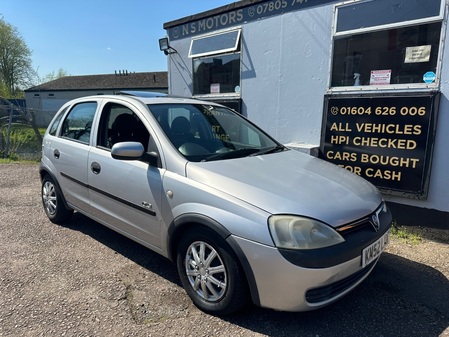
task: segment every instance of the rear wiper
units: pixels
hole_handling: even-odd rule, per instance
[[[267,154],[272,153],[284,151],[286,148],[285,146],[281,145],[277,145],[277,146],[264,149],[262,149],[258,151],[257,152],[250,155],[250,156],[254,156]]]
[[[227,152],[217,153],[207,157],[201,161],[203,161],[203,162],[223,159],[227,159],[243,157],[251,155],[259,152],[259,150],[254,148],[242,148],[240,149],[239,149]]]

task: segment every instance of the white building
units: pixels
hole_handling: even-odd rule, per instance
[[[284,143],[303,150],[318,148],[319,156],[363,176],[381,189],[400,222],[419,222],[417,214],[426,218],[422,225],[449,225],[449,157],[447,153],[449,142],[449,73],[445,68],[449,63],[449,51],[444,43],[447,32],[447,0],[387,0],[342,2],[327,0],[243,0],[209,11],[166,23],[167,39],[159,41],[168,58],[169,92],[176,95],[191,96],[223,102],[235,108]]]

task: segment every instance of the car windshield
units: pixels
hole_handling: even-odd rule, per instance
[[[174,146],[186,159],[197,162],[237,158],[246,156],[266,154],[286,150],[284,147],[242,116],[228,108],[214,105],[192,104],[150,104],[148,107]]]

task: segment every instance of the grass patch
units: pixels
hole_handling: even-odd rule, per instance
[[[9,138],[8,158],[4,158],[6,146],[6,141],[8,133],[8,126],[4,125],[0,126],[0,158],[2,158],[1,163],[7,163],[19,161],[35,161],[40,158],[41,144],[31,126],[22,124],[13,124],[12,123]],[[45,132],[45,128],[40,128],[39,131],[42,136]]]
[[[31,160],[27,159],[23,159],[20,157],[13,156],[12,158],[0,158],[0,165],[3,164],[19,163],[22,164],[35,164],[39,162],[41,160],[39,159],[33,159]]]
[[[394,223],[391,229],[391,232],[392,236],[408,244],[412,245],[416,245],[420,244],[423,240],[422,236],[416,228],[412,227],[398,225],[398,224]]]

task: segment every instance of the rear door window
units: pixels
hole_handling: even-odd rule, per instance
[[[95,114],[97,107],[97,102],[86,102],[75,105],[71,110],[64,121],[62,129],[62,137],[74,140],[82,143],[89,144],[92,124]]]

